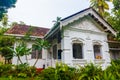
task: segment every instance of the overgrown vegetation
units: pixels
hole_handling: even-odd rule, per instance
[[[9,29],[10,25],[8,23],[8,16],[5,14],[2,19],[0,23],[0,55],[5,58],[5,62],[3,63],[11,63],[11,60],[13,56],[12,51],[8,48],[12,48],[14,43],[14,37],[10,36],[5,36],[4,33]]]
[[[6,78],[6,80],[8,79],[9,80],[14,80],[18,79],[23,80],[119,80],[120,78],[120,62],[119,62],[120,60],[115,60],[111,62],[111,65],[104,70],[101,70],[103,69],[99,66],[96,66],[92,64],[93,63],[87,65],[83,67],[80,66],[79,68],[69,67],[68,65],[61,63],[57,64],[56,67],[57,68],[50,67],[46,69],[42,70],[43,69],[36,69],[35,67],[29,66],[29,65],[25,63],[26,64],[14,65],[9,64],[3,65],[5,64],[0,64],[0,79]],[[41,71],[36,71],[39,70]]]

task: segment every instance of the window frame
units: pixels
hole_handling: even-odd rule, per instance
[[[84,51],[84,46],[83,42],[77,39],[78,40],[73,40],[72,43],[72,55],[73,59],[84,59],[84,53],[83,55]],[[76,58],[74,57],[73,48],[74,43],[75,44],[80,44],[81,48],[81,53],[82,57],[80,58]]]
[[[102,52],[102,45],[100,43],[96,42],[94,42],[93,45],[93,47],[94,59],[103,59]],[[95,50],[94,46],[98,46],[99,48],[99,52],[97,52],[99,53],[95,52]]]

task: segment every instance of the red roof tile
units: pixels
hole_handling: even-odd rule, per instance
[[[28,32],[30,30],[30,26],[26,25],[22,25],[18,24],[16,25],[15,25],[6,32],[6,34],[14,34],[18,35],[16,34],[21,35],[25,35],[27,31]],[[38,27],[32,27],[31,30],[31,36],[35,36],[42,37],[50,30],[48,28]]]

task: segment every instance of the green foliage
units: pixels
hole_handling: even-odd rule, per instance
[[[11,47],[12,47],[14,42],[14,38],[9,36],[0,36],[0,54],[4,57],[5,57],[6,60],[8,60],[12,59],[13,55],[12,51],[8,48]]]
[[[23,70],[24,72],[29,66],[29,64],[25,63],[23,64],[21,64],[17,65],[17,70],[19,71]]]
[[[27,48],[27,45],[21,42],[22,43],[18,43],[20,44],[15,48],[15,56],[20,56],[29,55],[31,48]]]
[[[118,0],[113,0],[114,8],[114,9],[119,10],[120,8],[120,1]]]
[[[120,65],[120,59],[116,59],[118,60],[112,60],[111,64],[115,63],[113,64],[117,65]]]
[[[109,6],[107,2],[107,1],[112,2],[112,0],[90,0],[91,6],[98,11],[98,12],[101,16],[105,17],[106,16],[105,12],[106,14],[106,10],[109,10]]]
[[[79,69],[72,68],[64,64],[58,64],[57,63],[56,68],[48,68],[42,71],[40,75],[39,74],[39,79],[42,80],[115,80],[120,79],[120,64],[118,63],[117,65],[113,62],[112,61],[111,66],[110,65],[107,69],[103,70],[102,69],[100,66],[96,66],[92,64],[93,63],[87,65],[83,67],[77,68]]]
[[[18,47],[17,45],[15,49],[11,48],[9,48],[14,54],[14,56],[18,57],[18,61],[19,60],[21,64],[23,64],[22,59],[21,61],[20,57],[25,55],[29,55],[31,51],[31,48],[27,48],[27,45],[23,42],[19,42]]]
[[[1,20],[5,12],[6,13],[7,13],[8,9],[14,7],[15,7],[15,2],[16,4],[17,0],[0,0],[0,20]]]
[[[35,41],[34,45],[33,43],[33,48],[36,50],[41,51],[42,49],[46,49],[50,48],[51,44],[46,40],[41,39],[37,38]],[[33,66],[35,66],[39,58],[37,56],[37,58]],[[39,57],[39,54],[38,55]]]
[[[51,45],[50,44],[47,40],[40,39],[36,39],[34,45],[33,43],[33,48],[36,50],[41,51],[43,47],[45,49],[50,48]]]
[[[24,73],[20,73],[19,72],[18,77],[26,78],[27,76],[28,75]]]
[[[112,61],[110,66],[104,70],[101,69],[101,67],[93,65],[92,63],[87,65],[83,67],[75,68],[69,67],[68,65],[61,63],[56,64],[56,67],[54,68],[50,67],[46,69],[42,70],[42,72],[40,73],[36,73],[36,68],[34,67],[30,67],[28,64],[24,63],[26,64],[22,64],[15,66],[16,65],[7,64],[5,65],[1,63],[0,66],[0,79],[2,78],[6,80],[8,79],[9,80],[17,80],[15,79],[20,80],[18,79],[23,80],[119,80],[120,78],[120,63],[117,61]],[[3,78],[6,77],[8,78]]]
[[[12,47],[14,43],[14,37],[9,36],[5,36],[4,34],[8,29],[8,25],[9,27],[8,22],[8,16],[5,14],[0,23],[0,55],[2,55],[5,59],[5,63],[11,63],[10,60],[11,60],[13,56],[12,51],[8,48],[11,47]]]
[[[107,20],[117,32],[118,33],[116,37],[117,40],[120,40],[120,1],[118,0],[113,0],[113,7],[111,15],[107,18]]]
[[[102,68],[99,66],[95,66],[95,65],[91,63],[92,64],[89,64],[85,66],[80,68],[80,75],[79,80],[92,80],[96,79],[97,80],[99,75],[100,77],[102,73]]]
[[[34,76],[36,73],[36,68],[35,67],[31,67],[26,63],[22,64],[16,66],[17,76],[18,77],[24,78],[29,77],[34,77]]]
[[[13,65],[9,64],[3,65],[5,64],[1,64],[0,67],[0,76],[5,76],[5,77],[9,75],[11,73]]]
[[[30,37],[32,33],[33,27],[31,25],[28,30],[24,36],[24,38],[23,36],[21,40],[24,42],[30,41],[32,39]],[[24,23],[24,25],[25,25],[25,24]]]
[[[107,73],[112,73],[110,74],[114,75],[114,78],[119,79],[120,79],[120,65],[118,61],[120,61],[120,60],[116,60],[115,62],[115,60],[111,62],[111,66],[109,66],[106,70]]]
[[[39,76],[40,76],[40,80],[79,80],[76,78],[78,78],[76,74],[78,74],[75,72],[77,72],[75,68],[72,68],[68,66],[65,64],[59,63],[61,64],[57,64],[56,67],[57,68],[53,68],[49,67],[48,69],[43,70]]]
[[[55,77],[55,68],[50,67],[48,68],[41,72],[43,73],[39,74],[39,76],[40,80],[56,80]]]
[[[12,79],[13,77],[20,78],[26,78],[30,77],[31,78],[36,76],[36,68],[35,67],[31,67],[27,64],[14,65],[8,64],[3,65],[5,64],[1,64],[0,67],[0,77],[6,77],[10,76],[8,77]],[[33,74],[34,74],[34,75],[33,76]]]

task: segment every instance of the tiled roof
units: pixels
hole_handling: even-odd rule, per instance
[[[15,25],[6,32],[6,34],[10,34],[21,35],[25,35],[27,31],[28,32],[30,30],[30,26],[26,25],[22,25],[18,24],[16,25]],[[30,33],[31,31],[31,36],[35,36],[42,37],[50,30],[48,28],[38,27],[32,27]]]

